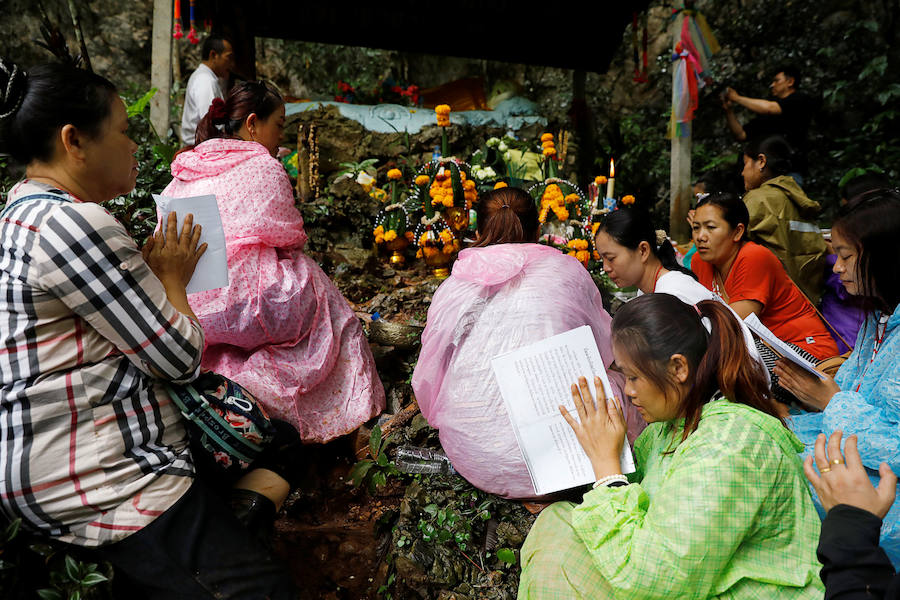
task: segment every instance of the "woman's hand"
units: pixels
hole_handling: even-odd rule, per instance
[[[177,214],[171,211],[168,216],[164,235],[162,226],[147,242],[142,250],[143,257],[154,273],[168,290],[171,285],[185,287],[191,278],[197,263],[206,250],[207,244],[198,245],[202,229],[200,225],[194,226],[192,213],[185,217],[180,236],[177,232]]]
[[[883,519],[892,506],[896,495],[897,477],[885,462],[880,465],[879,471],[881,479],[877,488],[873,486],[862,463],[857,447],[857,435],[848,436],[845,446],[846,460],[842,457],[840,447],[842,430],[835,430],[828,440],[826,449],[825,435],[820,433],[816,440],[814,453],[818,474],[813,467],[813,456],[807,457],[804,463],[804,471],[817,493],[826,511],[839,504],[846,504],[872,513]]]
[[[584,377],[579,377],[578,385],[572,384],[571,389],[574,404],[579,417],[578,422],[561,404],[559,408],[561,413],[573,430],[578,440],[592,464],[597,480],[608,475],[621,473],[620,458],[626,435],[626,426],[619,399],[608,400],[600,377],[595,377],[594,383],[598,399],[597,404],[593,399],[587,381]]]
[[[841,391],[834,379],[823,373],[824,379],[820,379],[809,373],[799,366],[786,359],[780,359],[775,362],[774,373],[779,379],[778,383],[805,404],[820,411],[825,409],[833,396]]]

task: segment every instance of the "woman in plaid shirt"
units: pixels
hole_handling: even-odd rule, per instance
[[[46,65],[27,73],[0,59],[0,150],[26,166],[26,178],[11,190],[0,219],[0,427],[0,508],[6,517],[60,541],[95,548],[149,598],[291,597],[289,581],[217,498],[196,480],[181,415],[158,383],[191,381],[197,374],[204,342],[202,331],[186,299],[185,288],[205,247],[198,247],[200,232],[188,216],[180,233],[174,219],[141,251],[120,223],[99,205],[134,188],[137,172],[136,145],[128,136],[126,110],[113,85],[101,77],[64,64]]]

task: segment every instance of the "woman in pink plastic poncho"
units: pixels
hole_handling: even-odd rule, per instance
[[[490,365],[493,357],[583,325],[591,326],[606,367],[611,364],[610,317],[602,305],[601,296],[590,275],[578,261],[553,248],[536,243],[539,227],[535,203],[525,191],[514,188],[503,188],[483,194],[478,206],[478,244],[461,252],[450,277],[436,290],[428,315],[420,356],[411,382],[422,413],[433,427],[439,429],[441,443],[456,470],[477,488],[509,498],[536,498],[535,492]],[[626,398],[624,403],[631,440],[646,425]],[[621,375],[609,372],[615,393],[621,398]]]
[[[274,155],[283,133],[285,114],[283,98],[265,83],[245,83],[236,86],[225,101],[216,100],[197,128],[198,146],[177,156],[172,165],[173,180],[162,193],[173,198],[216,194],[226,239],[230,286],[190,295],[189,300],[204,329],[207,344],[201,366],[233,379],[256,395],[272,416],[292,422],[306,442],[324,442],[349,432],[384,409],[384,392],[359,321],[341,294],[316,263],[302,252],[307,238],[287,174]]]

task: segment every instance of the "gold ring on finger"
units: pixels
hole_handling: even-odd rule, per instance
[[[833,459],[831,462],[831,464],[836,465],[843,464],[844,461],[841,459]]]
[[[821,474],[824,474],[832,470],[830,467],[824,467],[826,468],[821,468],[820,471]]]

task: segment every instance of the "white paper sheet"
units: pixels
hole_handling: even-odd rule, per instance
[[[193,224],[203,226],[199,244],[207,243],[207,249],[198,262],[193,275],[186,288],[187,294],[225,287],[229,285],[225,236],[215,196],[211,195],[178,198],[161,196],[154,193],[153,197],[162,214],[160,225],[165,228],[169,212],[177,212],[178,231],[180,233],[186,214],[193,214]]]
[[[571,428],[559,412],[558,405],[563,405],[577,419],[570,387],[581,376],[587,377],[593,393],[593,380],[595,375],[600,377],[608,395],[613,392],[590,326],[583,326],[496,357],[492,361],[492,367],[530,474],[536,494],[542,495],[590,483],[595,480],[591,464]],[[621,465],[623,474],[635,471],[632,453],[626,440],[622,450]]]
[[[776,336],[766,327],[761,322],[755,313],[750,313],[744,320],[748,327],[779,355],[788,360],[796,364],[821,379],[825,379],[824,375],[815,369],[815,366],[799,354],[791,347]]]

